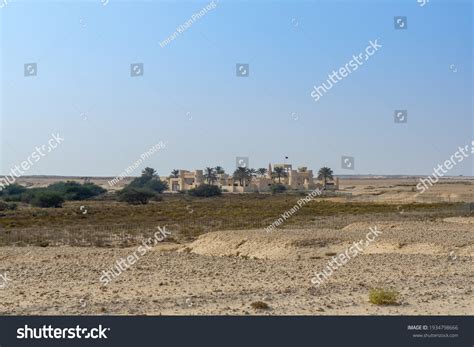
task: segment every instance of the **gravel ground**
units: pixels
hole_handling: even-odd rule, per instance
[[[0,275],[6,275],[7,281],[0,279],[0,314],[15,315],[91,315],[115,314],[134,315],[228,315],[264,314],[277,315],[439,315],[470,315],[474,313],[473,281],[474,277],[472,262],[474,238],[473,217],[452,221],[355,223],[341,230],[285,230],[268,234],[263,231],[232,231],[208,233],[189,244],[159,244],[140,257],[137,262],[105,286],[99,280],[103,270],[109,269],[118,259],[126,257],[136,251],[137,247],[120,248],[52,247],[0,247]],[[381,233],[374,241],[364,246],[364,251],[336,270],[321,286],[317,287],[310,281],[315,272],[321,272],[333,255],[343,252],[356,241],[364,240],[370,227],[376,227]],[[400,291],[400,304],[395,306],[376,306],[368,302],[368,291],[376,286]],[[254,309],[251,302],[262,301],[268,305],[269,309]]]

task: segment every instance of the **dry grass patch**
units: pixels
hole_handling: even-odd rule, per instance
[[[261,301],[251,302],[251,307],[257,310],[266,310],[270,308],[268,304],[264,302]]]
[[[387,290],[382,288],[374,288],[370,290],[369,295],[369,302],[376,305],[384,306],[395,305],[399,305],[399,293],[395,291],[391,290]]]

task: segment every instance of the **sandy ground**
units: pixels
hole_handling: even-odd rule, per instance
[[[341,192],[352,193],[352,201],[363,201],[386,202],[402,203],[419,202],[474,202],[474,177],[443,178],[436,184],[430,187],[425,192],[421,193],[415,186],[420,182],[420,178],[382,178],[346,178],[340,180],[340,186]]]
[[[0,314],[108,314],[187,315],[204,314],[233,315],[260,314],[283,315],[295,314],[310,315],[459,315],[474,314],[473,278],[474,270],[472,261],[474,238],[473,218],[456,218],[443,221],[423,222],[392,222],[356,223],[339,230],[286,230],[267,234],[261,230],[213,232],[201,236],[193,242],[186,244],[160,243],[144,255],[136,263],[105,287],[99,281],[102,271],[110,268],[117,260],[133,253],[138,248],[18,247],[0,247],[0,275],[6,273],[8,280],[0,290]],[[364,252],[343,265],[318,288],[310,282],[315,273],[322,271],[333,254],[343,252],[355,241],[364,240],[369,228],[376,226],[382,233],[375,241],[365,246]],[[392,288],[400,292],[400,306],[377,307],[368,302],[368,291],[374,287]],[[260,300],[268,304],[268,310],[256,310],[249,304]]]

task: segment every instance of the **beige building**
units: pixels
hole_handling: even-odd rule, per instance
[[[166,178],[167,182],[168,180],[169,190],[174,192],[181,191],[186,191],[190,189],[194,188],[204,183],[203,176],[203,170],[196,170],[192,172],[185,170],[179,170],[178,177],[172,177]]]
[[[314,179],[312,170],[307,170],[307,167],[300,167],[296,170],[293,169],[291,164],[274,164],[272,172],[277,168],[283,168],[286,177],[283,177],[280,179],[282,184],[286,185],[290,189],[294,189],[299,190],[301,189],[306,190],[311,190],[316,188],[316,184],[314,183]],[[277,181],[279,180],[275,179]]]
[[[273,167],[269,163],[268,172],[264,177],[254,177],[249,181],[242,182],[242,184],[238,181],[233,179],[231,175],[226,174],[218,175],[217,179],[213,184],[218,186],[225,192],[233,192],[237,193],[250,192],[263,192],[270,191],[271,185],[279,182],[278,178],[272,176],[272,172],[278,167],[284,168],[284,173],[280,178],[280,183],[284,185],[291,190],[313,190],[322,184],[314,178],[312,170],[308,170],[307,167],[300,167],[296,170],[293,169],[291,164],[274,164]],[[202,184],[206,183],[203,174],[203,170],[188,171],[186,170],[179,170],[178,177],[167,177],[162,179],[167,181],[171,192],[186,191],[190,189],[195,188]],[[339,190],[339,180],[337,177],[335,182],[328,182],[327,186],[327,190]]]

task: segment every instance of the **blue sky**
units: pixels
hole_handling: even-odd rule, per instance
[[[210,1],[110,1],[105,7],[98,1],[9,1],[0,9],[1,65],[1,106],[0,173],[6,174],[15,165],[26,159],[36,146],[46,143],[53,133],[59,132],[65,140],[56,150],[43,157],[26,174],[115,176],[138,159],[140,155],[161,140],[168,146],[144,162],[165,176],[173,169],[195,169],[219,165],[230,171],[235,170],[235,156],[249,156],[251,167],[267,167],[269,162],[282,162],[285,155],[296,166],[304,165],[315,170],[328,165],[338,174],[428,174],[457,150],[473,140],[473,1],[431,0],[423,7],[416,1],[219,1],[215,9],[206,14],[164,48],[158,45]],[[383,47],[358,69],[340,81],[316,103],[310,96],[313,86],[326,81],[327,75],[343,66],[376,38]],[[454,168],[449,174],[474,175],[474,161],[472,157]],[[395,124],[393,115],[395,109],[407,109],[407,124]],[[24,77],[24,63],[37,63],[38,73],[36,77]],[[341,169],[342,155],[355,157],[355,170]],[[407,16],[407,30],[394,30],[394,16]],[[131,63],[144,63],[144,76],[130,77]],[[236,63],[249,63],[249,77],[236,77]]]

